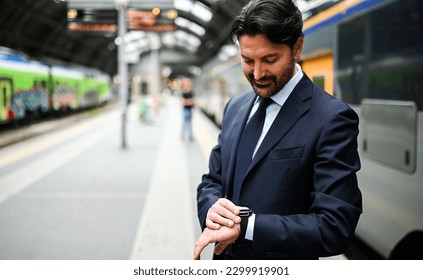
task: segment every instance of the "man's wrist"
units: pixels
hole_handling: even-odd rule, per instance
[[[249,217],[253,214],[253,211],[251,210],[247,207],[241,207],[239,217],[241,218],[240,229],[240,237],[245,238],[245,236],[247,229]]]

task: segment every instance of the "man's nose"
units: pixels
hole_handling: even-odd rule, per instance
[[[265,76],[266,72],[265,67],[260,63],[256,63],[254,66],[254,70],[253,75],[254,73],[254,78],[255,80],[259,80]]]

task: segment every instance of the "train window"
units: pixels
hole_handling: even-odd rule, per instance
[[[361,105],[362,109],[362,129],[361,127],[363,152],[369,157],[379,162],[406,172],[413,173],[416,167],[416,145],[417,109],[414,102],[404,101],[393,101],[369,99],[364,99]]]
[[[378,12],[372,13],[370,15],[370,24],[372,31],[372,39],[371,48],[375,58],[382,58],[386,56],[391,57],[395,55],[402,57],[411,55],[414,53],[421,52],[423,45],[423,20],[421,11],[423,10],[423,1],[414,0],[412,1],[399,1],[395,4],[382,9]]]
[[[364,46],[362,42],[364,41],[364,32],[365,26],[363,16],[352,21],[346,23],[340,26],[339,35],[339,62],[338,66],[341,68],[346,68],[354,65],[358,61],[362,58],[364,51]]]
[[[358,104],[360,99],[364,97],[361,94],[360,86],[362,78],[360,65],[363,63],[364,47],[363,43],[364,39],[364,33],[365,27],[364,18],[361,17],[341,25],[339,29],[338,48],[338,69],[337,80],[341,90],[341,96],[344,101],[353,104]]]
[[[423,70],[423,2],[415,0],[396,1],[370,13],[356,18],[350,21],[340,24],[338,31],[338,68],[336,79],[339,85],[341,96],[344,101],[354,104],[360,104],[364,98],[396,100],[415,102],[419,110],[423,110],[423,83],[421,77]]]
[[[144,81],[141,84],[141,94],[143,95],[147,95],[149,92],[148,83]]]

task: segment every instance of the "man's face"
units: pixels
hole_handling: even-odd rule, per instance
[[[299,38],[292,51],[286,44],[273,44],[264,34],[252,35],[244,35],[239,37],[239,42],[241,54],[241,62],[244,73],[257,95],[264,97],[269,97],[274,95],[282,89],[295,74],[295,62],[299,60],[303,43],[303,39]]]

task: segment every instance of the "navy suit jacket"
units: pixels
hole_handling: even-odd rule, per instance
[[[315,86],[305,74],[282,107],[256,154],[244,179],[242,185],[239,206],[249,206],[256,214],[253,240],[248,250],[239,250],[235,258],[244,259],[314,259],[343,253],[351,243],[362,209],[362,198],[357,181],[356,172],[361,168],[357,149],[358,117],[354,110],[344,103]],[[204,175],[197,191],[198,213],[200,223],[204,229],[207,210],[220,198],[231,194],[237,145],[256,96],[251,92],[234,98],[226,106],[218,143],[212,150],[209,161],[209,173]]]

